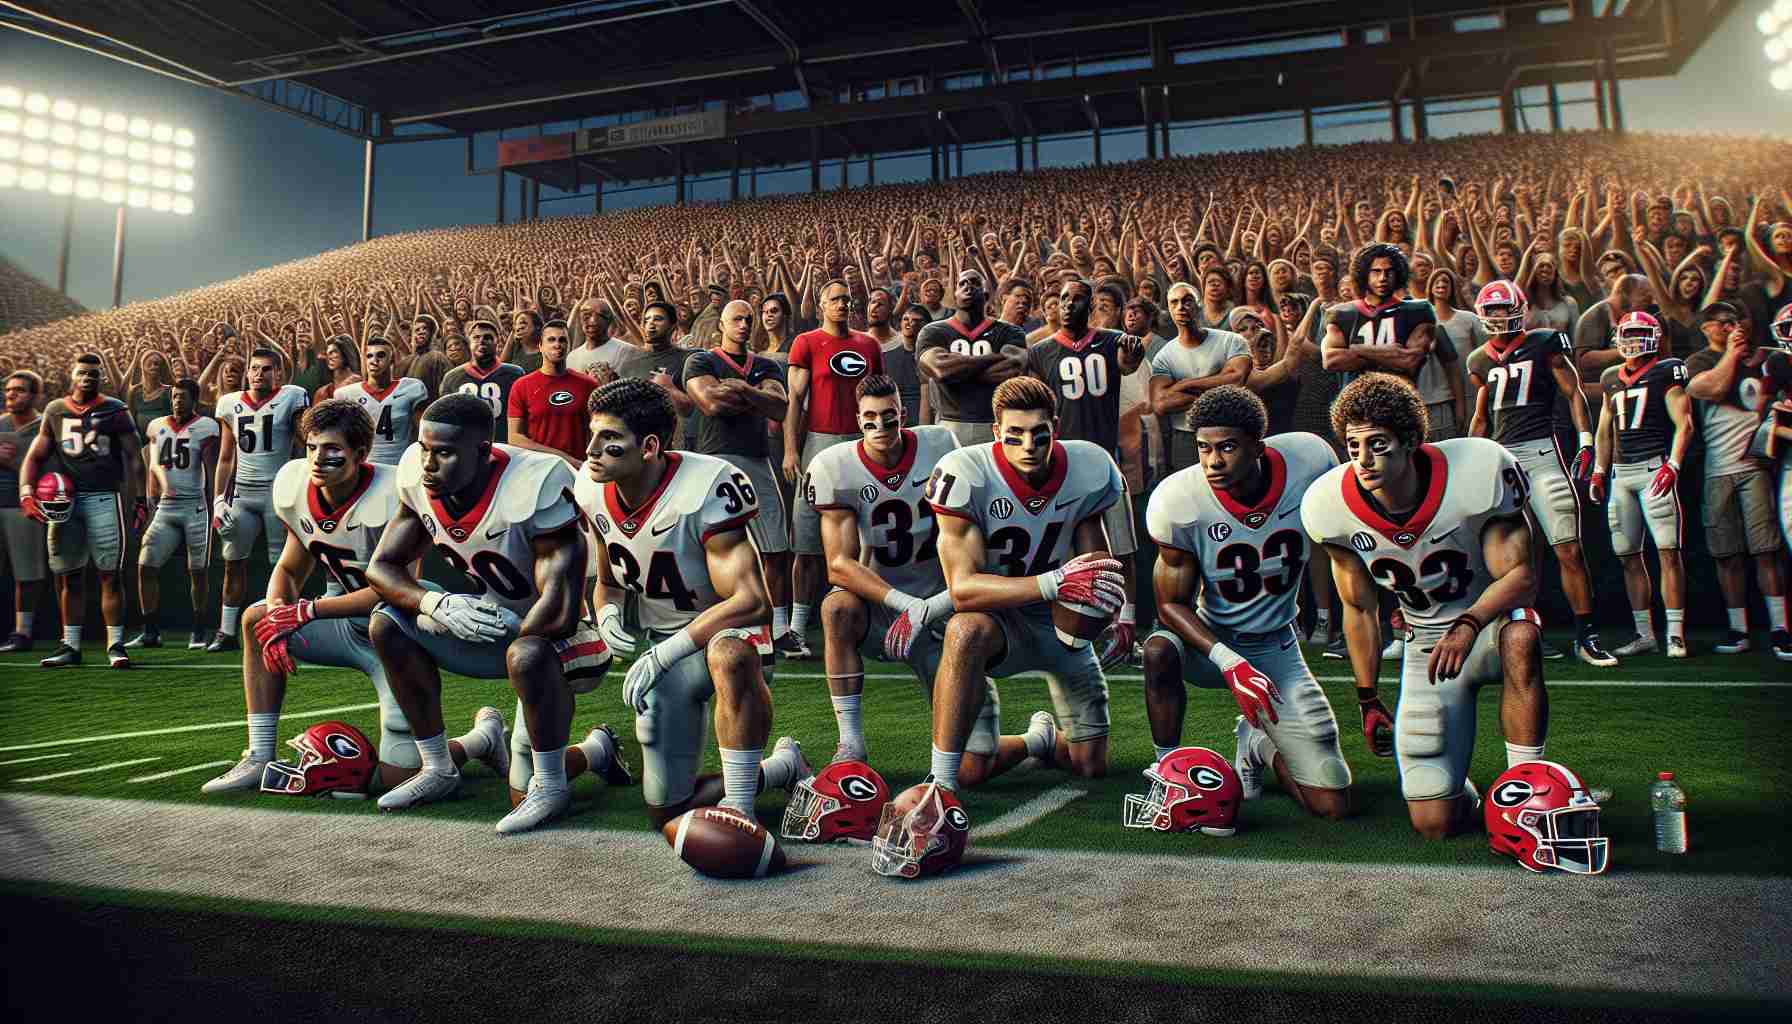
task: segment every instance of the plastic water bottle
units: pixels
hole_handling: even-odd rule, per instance
[[[1661,852],[1684,855],[1688,848],[1685,807],[1686,793],[1675,783],[1673,772],[1658,772],[1658,780],[1650,788],[1656,849]]]

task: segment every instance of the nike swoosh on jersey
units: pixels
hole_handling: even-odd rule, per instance
[[[1460,528],[1460,523],[1450,529],[1439,534],[1435,534],[1428,538],[1428,541],[1434,543],[1440,541],[1454,533]]]
[[[1297,505],[1277,514],[1277,519],[1285,518],[1290,515],[1294,514],[1300,510],[1300,506]]]
[[[677,523],[675,522],[668,523],[652,528],[651,535],[656,537],[662,535],[667,532],[676,527]]]
[[[494,530],[488,531],[486,535],[486,539],[495,539],[510,531],[508,527],[501,527]]]
[[[1063,502],[1058,503],[1054,506],[1054,510],[1062,510],[1066,508],[1080,500],[1080,498],[1074,498],[1074,497]]]

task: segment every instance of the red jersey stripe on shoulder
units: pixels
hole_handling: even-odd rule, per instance
[[[702,534],[700,540],[704,543],[716,535],[743,527],[758,515],[758,510],[754,509],[716,524],[706,529]]]

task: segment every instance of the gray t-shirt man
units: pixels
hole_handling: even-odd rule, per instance
[[[1188,379],[1196,379],[1216,375],[1234,358],[1251,356],[1248,345],[1242,336],[1231,331],[1207,329],[1200,343],[1191,347],[1183,344],[1179,339],[1171,339],[1150,358],[1150,377],[1167,377],[1173,383]],[[1176,416],[1172,424],[1174,431],[1189,432],[1185,416]]]

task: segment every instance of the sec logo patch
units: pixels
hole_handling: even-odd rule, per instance
[[[1216,522],[1208,528],[1207,533],[1211,540],[1215,542],[1223,542],[1231,535],[1232,531],[1230,525],[1223,522]]]
[[[989,511],[991,516],[996,519],[1005,520],[1011,517],[1015,510],[1012,502],[1004,497],[999,497],[990,502]]]
[[[1375,538],[1365,531],[1358,531],[1352,535],[1350,542],[1354,549],[1361,552],[1366,552],[1374,549],[1377,545]]]
[[[876,501],[878,494],[878,489],[873,485],[866,485],[861,488],[859,495],[862,501],[868,504]]]

